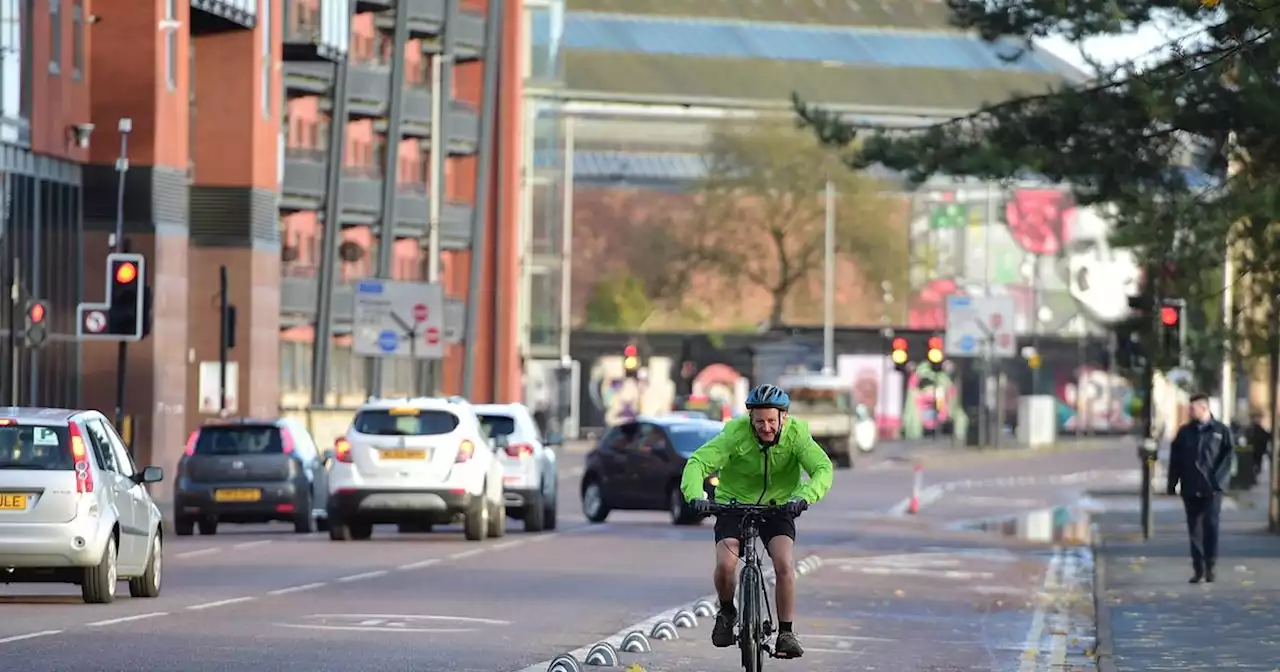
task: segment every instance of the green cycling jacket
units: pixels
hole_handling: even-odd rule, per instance
[[[719,483],[715,491],[716,501],[723,503],[732,499],[744,504],[773,503],[782,504],[798,496],[812,504],[820,500],[831,487],[833,476],[833,463],[811,436],[807,422],[788,417],[779,440],[768,452],[768,484],[765,483],[765,456],[753,431],[748,416],[741,416],[726,423],[721,433],[699,448],[689,458],[682,473],[681,490],[687,500],[705,498],[704,480],[712,474],[719,473]],[[809,481],[802,483],[801,470],[809,475]]]

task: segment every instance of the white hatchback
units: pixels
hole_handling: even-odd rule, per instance
[[[526,533],[556,529],[557,471],[556,451],[552,447],[561,443],[559,435],[553,433],[544,440],[530,411],[522,403],[504,404],[477,404],[475,409],[482,425],[494,442],[504,471],[503,486],[507,512],[510,517],[523,521]]]
[[[495,457],[495,447],[487,437],[471,404],[458,398],[403,398],[399,399],[371,399],[358,410],[345,436],[336,440],[329,469],[327,510],[330,538],[337,541],[369,539],[375,524],[398,524],[402,530],[429,530],[432,525],[462,521],[466,538],[473,541],[504,535],[506,514],[503,496],[503,467]]]

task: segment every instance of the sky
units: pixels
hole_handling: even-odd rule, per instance
[[[1142,26],[1136,31],[1127,35],[1099,37],[1087,40],[1083,43],[1083,50],[1089,58],[1105,66],[1111,66],[1136,61],[1141,65],[1148,64],[1168,53],[1167,46],[1175,41],[1186,41],[1188,36],[1197,33],[1200,26],[1184,21],[1153,21]],[[1038,40],[1037,45],[1041,48],[1091,74],[1092,69],[1081,55],[1082,48],[1059,37]]]

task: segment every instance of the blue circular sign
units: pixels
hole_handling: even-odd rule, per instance
[[[383,330],[378,337],[378,345],[384,352],[389,353],[395,352],[399,344],[399,338],[395,332],[391,330]]]
[[[973,350],[975,346],[975,340],[972,335],[965,334],[961,338],[959,344],[960,348],[965,351]]]

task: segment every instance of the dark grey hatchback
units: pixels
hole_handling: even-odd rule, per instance
[[[215,535],[219,522],[254,523],[274,521],[292,522],[297,533],[311,533],[316,527],[318,511],[323,515],[327,490],[323,460],[309,433],[301,423],[285,418],[271,420],[242,419],[206,425],[191,434],[179,464],[175,498],[175,533],[190,536],[197,525],[202,535]]]

